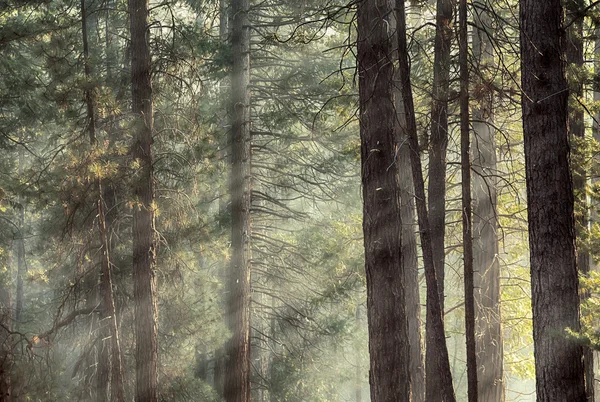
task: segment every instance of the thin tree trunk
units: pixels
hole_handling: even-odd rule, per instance
[[[520,0],[521,37],[522,105],[525,153],[532,293],[534,353],[536,369],[537,402],[581,402],[586,401],[582,347],[566,336],[565,329],[579,330],[579,299],[575,244],[575,228],[573,212],[574,199],[569,162],[569,142],[567,126],[568,108],[568,90],[562,58],[562,37],[563,9],[560,0]]]
[[[135,313],[136,361],[136,377],[135,398],[136,402],[158,402],[157,381],[157,309],[155,267],[156,254],[155,243],[154,184],[152,147],[153,139],[153,104],[151,80],[151,59],[149,45],[149,19],[148,0],[129,0],[131,44],[132,94],[132,110],[136,118],[134,140],[131,151],[133,159],[139,161],[139,167],[133,179],[133,191],[136,203],[133,214],[133,282]]]
[[[597,24],[595,28],[595,36],[596,38],[594,46],[594,73],[595,77],[593,87],[593,98],[594,102],[600,102],[600,24]],[[600,117],[600,113],[597,113],[593,122],[592,131],[593,137],[595,141],[600,142]],[[593,391],[594,397],[593,402],[600,402],[600,382],[596,381],[595,374],[597,371],[597,367],[594,371],[594,387]],[[592,214],[591,217],[593,222],[598,222],[598,216],[596,212],[596,207],[591,209]],[[594,362],[594,366],[600,366],[599,365],[599,357],[598,352],[593,352]],[[592,178],[592,185],[598,184],[598,179]],[[596,264],[592,264],[590,267],[591,270],[597,270]],[[598,157],[596,157],[595,163],[598,164]]]
[[[15,310],[14,314],[15,326],[18,331],[22,319],[23,301],[24,292],[23,285],[23,280],[26,273],[25,248],[24,231],[24,222],[25,224],[24,213],[25,207],[23,197],[19,195],[17,206],[17,221],[18,229],[16,241],[17,268],[16,283],[17,281],[16,290]],[[19,177],[23,174],[24,166],[24,151],[22,147],[19,149],[18,164]]]
[[[445,219],[446,211],[445,207],[446,185],[446,152],[448,140],[448,102],[450,63],[450,51],[453,33],[452,27],[453,11],[455,0],[437,0],[436,17],[436,31],[434,49],[434,69],[432,95],[431,126],[431,131],[429,151],[429,175],[428,194],[429,216],[433,261],[436,271],[442,318],[444,311],[445,253]],[[433,332],[431,326],[432,302],[428,297],[427,302],[426,341],[426,401],[431,402],[441,401],[439,391],[442,380],[439,376],[435,363],[439,354],[434,339],[428,336]]]
[[[251,226],[250,212],[251,202],[251,158],[250,117],[249,112],[250,101],[248,88],[250,79],[250,25],[248,16],[249,0],[231,0],[233,65],[232,72],[232,95],[233,117],[231,139],[231,153],[232,168],[230,185],[232,226],[231,246],[232,252],[228,282],[227,318],[232,335],[227,346],[227,361],[225,377],[225,401],[230,402],[242,402],[250,400],[250,318]]]
[[[465,309],[467,369],[468,385],[468,402],[478,402],[477,366],[475,332],[475,310],[474,287],[473,260],[472,217],[471,192],[470,138],[469,89],[468,48],[467,31],[467,5],[466,0],[459,0],[459,56],[460,78],[460,121],[461,143],[462,209],[463,243],[464,275]]]
[[[354,352],[355,358],[355,379],[354,383],[355,387],[355,402],[362,402],[362,371],[360,353],[359,348],[355,348]],[[355,320],[356,328],[360,328],[362,324],[361,306],[358,304],[355,311]]]
[[[476,81],[476,106],[472,110],[472,123],[474,135],[472,141],[473,167],[474,172],[472,189],[474,201],[473,220],[474,286],[475,284],[478,370],[478,394],[481,401],[503,402],[505,398],[505,390],[503,376],[503,344],[500,303],[500,266],[498,257],[497,216],[497,163],[494,127],[494,99],[492,86],[487,80],[490,75],[489,70],[494,68],[494,55],[491,40],[491,22],[487,9],[481,10],[485,5],[479,4],[474,10],[474,25],[473,45],[474,63],[482,77]]]
[[[5,275],[0,282],[0,321],[2,324],[2,328],[0,328],[0,402],[10,402],[12,399],[12,369],[14,357],[13,355],[14,351],[10,339],[10,331],[12,331],[12,318],[11,269],[10,253],[7,258],[10,261],[4,261],[9,268],[8,275]]]
[[[392,57],[394,53],[394,30],[390,28],[393,23],[393,5],[390,0],[373,0],[358,3],[357,17],[358,25],[358,55],[361,147],[361,172],[363,188],[363,224],[367,286],[367,310],[369,334],[371,401],[376,402],[391,401],[410,402],[410,394],[408,321],[405,310],[405,290],[401,251],[401,205],[399,175],[395,165],[400,145],[394,105],[394,70]]]
[[[109,325],[112,362],[111,373],[111,401],[124,402],[125,396],[118,326],[113,296],[107,227],[104,209],[103,188],[101,179],[96,179],[96,190],[98,195],[97,204],[99,236],[101,241],[101,263],[102,271],[100,289],[103,305],[100,324],[102,326]],[[84,69],[86,81],[85,99],[86,97],[88,131],[92,147],[97,146],[96,127],[95,98],[95,88],[92,81],[92,67],[90,61],[88,34],[88,14],[86,6],[86,0],[81,0],[82,31],[83,43]],[[102,374],[98,376],[98,400],[108,400],[107,395],[108,374],[104,368]],[[106,364],[108,353],[105,349],[104,342],[101,342],[103,364]],[[101,329],[101,333],[108,332]],[[106,381],[103,385],[100,381]]]
[[[572,170],[573,174],[573,186],[576,208],[577,264],[578,272],[583,275],[588,275],[590,271],[590,257],[586,247],[582,240],[586,235],[589,216],[587,202],[586,179],[587,173],[585,167],[575,163]],[[585,6],[585,2],[581,0],[567,0],[566,5],[567,20],[570,25],[567,30],[566,51],[567,62],[574,71],[580,71],[584,65],[583,32],[583,19],[579,15]],[[582,78],[577,74],[572,74],[569,86],[571,95],[568,122],[574,153],[581,155],[584,148],[583,143],[585,135],[584,116],[584,111],[578,103],[583,97],[583,85]],[[586,347],[584,351],[584,365],[586,381],[586,392],[588,402],[594,402],[594,378],[593,349]],[[581,298],[586,298],[590,295],[584,293]],[[582,158],[576,158],[582,162]]]
[[[410,78],[410,69],[409,65],[406,35],[406,25],[404,0],[396,0],[397,29],[398,39],[399,73],[401,89],[403,95],[406,120],[406,131],[409,142],[411,165],[413,176],[417,214],[420,235],[427,288],[427,297],[430,310],[428,314],[428,334],[438,353],[430,356],[430,367],[440,381],[439,386],[435,392],[436,399],[445,402],[456,402],[452,381],[448,351],[445,338],[443,318],[441,308],[440,294],[438,290],[438,281],[435,269],[426,202],[421,162],[419,152],[415,115]],[[428,394],[425,400],[430,401]]]

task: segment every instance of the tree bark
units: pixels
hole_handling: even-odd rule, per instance
[[[472,123],[474,134],[472,141],[473,167],[473,226],[474,280],[476,303],[477,352],[478,362],[478,394],[481,401],[502,402],[505,398],[505,390],[503,376],[503,344],[500,303],[500,266],[498,257],[497,184],[497,163],[494,127],[494,95],[490,79],[494,65],[494,54],[490,37],[492,34],[490,17],[484,5],[478,5],[484,9],[474,7],[474,20],[475,28],[473,38],[474,63],[481,77],[476,80],[474,95],[476,102],[472,110]]]
[[[435,399],[447,402],[452,402],[456,401],[453,387],[448,354],[444,331],[444,326],[438,282],[434,262],[424,185],[419,149],[411,84],[406,35],[406,22],[404,0],[396,0],[397,29],[398,39],[399,74],[401,90],[403,95],[406,124],[405,128],[410,150],[411,167],[413,176],[418,223],[419,228],[427,288],[427,296],[429,309],[428,316],[428,334],[438,353],[430,355],[430,367],[436,377],[440,382],[439,387],[435,390]],[[431,400],[429,394],[434,392],[428,389],[426,398],[427,402]]]
[[[358,30],[358,55],[361,147],[361,171],[363,190],[363,224],[365,255],[365,267],[367,283],[367,310],[369,335],[371,402],[391,401],[410,402],[410,392],[408,323],[405,311],[405,292],[401,253],[401,206],[398,170],[395,166],[400,145],[394,105],[393,29],[391,29],[393,9],[392,0],[359,1],[357,10]]]
[[[473,261],[472,216],[471,183],[470,146],[469,84],[468,48],[467,29],[467,5],[466,0],[459,0],[459,57],[460,79],[460,116],[461,150],[462,217],[463,239],[464,279],[465,307],[466,339],[467,372],[468,382],[468,402],[478,402],[477,358],[476,357],[474,284]]]
[[[445,206],[446,184],[446,152],[448,140],[448,102],[450,63],[450,51],[453,33],[452,27],[453,11],[455,0],[437,0],[436,17],[436,31],[434,49],[434,69],[432,95],[431,124],[431,131],[429,151],[429,182],[428,186],[429,216],[432,250],[438,285],[441,311],[443,317],[444,307],[445,255],[445,219],[446,211]],[[428,335],[433,332],[430,325],[432,310],[431,302],[428,297],[427,302],[426,340],[426,401],[431,402],[441,401],[439,391],[441,383],[435,364],[439,352],[436,348],[436,342]]]
[[[136,402],[158,402],[157,381],[157,307],[155,269],[156,251],[155,240],[154,183],[152,145],[153,141],[153,107],[151,77],[151,59],[149,45],[149,19],[148,0],[129,0],[131,44],[132,94],[132,110],[136,119],[134,141],[131,151],[133,159],[140,163],[133,179],[133,189],[135,204],[133,214],[133,271],[135,316],[136,358],[136,375],[135,398]]]
[[[568,108],[568,90],[562,58],[562,37],[563,9],[560,0],[520,0],[521,39],[522,105],[525,152],[532,295],[534,352],[536,371],[537,402],[582,402],[586,400],[584,382],[583,351],[581,346],[566,337],[565,329],[579,330],[579,299],[575,244],[575,229],[573,211],[574,202],[569,160],[569,142],[567,126]]]
[[[227,318],[232,335],[227,346],[227,359],[225,383],[225,401],[230,402],[250,401],[250,294],[251,256],[251,221],[250,217],[251,201],[251,149],[250,126],[250,96],[248,87],[250,79],[250,25],[248,16],[249,0],[231,0],[233,65],[232,72],[232,96],[233,118],[231,136],[231,154],[232,168],[230,185],[232,226],[231,244],[232,252],[228,282]]]

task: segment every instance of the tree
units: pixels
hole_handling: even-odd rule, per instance
[[[413,177],[418,224],[419,228],[427,288],[428,310],[428,336],[435,345],[437,355],[431,355],[429,364],[435,375],[441,382],[435,393],[435,397],[446,402],[452,402],[456,400],[453,387],[447,347],[444,332],[444,326],[438,280],[435,267],[431,238],[431,231],[426,203],[423,175],[420,157],[415,114],[410,75],[406,34],[406,24],[405,5],[403,0],[396,0],[395,9],[397,23],[398,47],[398,63],[400,86],[404,103],[405,121],[405,129],[410,149],[411,168]],[[430,394],[435,391],[429,389],[428,383],[426,398],[429,402]]]
[[[401,249],[401,196],[398,170],[390,168],[396,163],[400,137],[397,128],[394,104],[393,32],[390,28],[393,6],[390,0],[359,2],[357,11],[358,31],[358,55],[361,150],[361,173],[363,188],[363,224],[365,255],[365,269],[367,281],[367,309],[369,328],[371,401],[410,401],[409,351],[408,328],[405,304],[405,289]]]
[[[109,331],[100,330],[101,335],[110,334],[110,350],[112,357],[111,376],[110,380],[111,388],[110,400],[118,402],[125,402],[125,394],[119,330],[116,310],[114,300],[108,234],[110,227],[107,223],[105,208],[105,194],[101,178],[96,178],[95,184],[97,195],[97,211],[98,233],[100,239],[101,249],[100,257],[101,273],[101,279],[99,287],[100,298],[102,305],[101,321],[106,322],[99,325],[110,327]],[[88,34],[88,13],[85,0],[81,0],[82,34],[83,43],[84,73],[87,83],[85,91],[87,118],[87,127],[92,147],[97,147],[96,121],[96,101],[95,97],[97,89],[93,83]],[[107,393],[108,382],[104,375],[99,375],[97,401],[109,400]],[[103,357],[108,355],[108,347],[101,345],[99,354]],[[102,345],[105,339],[100,339]],[[107,358],[103,363],[107,364]]]
[[[568,130],[571,137],[571,144],[573,148],[572,168],[573,186],[575,201],[575,213],[577,248],[577,268],[580,274],[589,276],[590,268],[590,257],[585,241],[589,217],[587,197],[587,170],[584,162],[585,148],[584,144],[585,138],[584,110],[580,103],[583,99],[584,92],[582,72],[584,67],[583,18],[582,14],[586,2],[579,0],[568,0],[565,5],[568,26],[566,38],[567,79],[570,91],[569,103]],[[592,348],[586,347],[584,351],[584,365],[586,381],[586,392],[588,401],[594,401],[594,358]],[[585,292],[581,297],[590,297]]]
[[[429,150],[428,212],[431,229],[431,238],[434,263],[436,272],[442,317],[444,313],[445,252],[446,186],[446,153],[448,141],[448,108],[451,61],[450,54],[453,35],[452,22],[456,0],[437,0],[436,15],[436,28],[434,52],[434,62],[431,115],[431,130]],[[442,380],[439,376],[435,362],[440,352],[436,348],[436,342],[428,335],[434,333],[431,327],[432,301],[427,298],[426,344],[426,400],[432,402],[441,401],[440,389]]]
[[[154,117],[151,78],[151,60],[149,42],[149,17],[148,0],[129,0],[131,43],[132,110],[134,115],[134,140],[131,150],[132,158],[138,167],[133,179],[134,210],[133,215],[133,282],[134,288],[136,356],[136,375],[135,398],[136,402],[158,402],[157,367],[158,346],[157,341],[157,307],[155,269],[156,257],[155,232],[155,213],[153,159],[152,150]]]
[[[575,249],[574,202],[569,161],[569,142],[567,124],[568,110],[567,106],[568,94],[562,59],[562,29],[563,9],[559,0],[541,2],[532,0],[520,0],[521,39],[521,78],[523,91],[522,104],[525,153],[532,295],[534,352],[535,357],[537,401],[585,401],[584,372],[582,361],[582,347],[567,337],[566,329],[579,330],[579,307],[578,278]]]
[[[472,216],[471,183],[470,138],[469,88],[468,44],[467,35],[467,5],[466,0],[459,0],[459,58],[460,80],[460,116],[461,150],[462,217],[463,235],[464,286],[465,298],[466,347],[467,361],[468,395],[469,402],[478,402],[478,389],[476,347],[475,311],[473,257]]]
[[[473,164],[473,227],[474,277],[476,302],[478,373],[479,396],[483,400],[495,401],[504,402],[503,355],[503,345],[500,303],[500,265],[498,249],[498,213],[497,208],[498,178],[494,120],[494,100],[493,75],[497,70],[494,63],[493,33],[490,15],[491,10],[483,3],[474,3],[474,12],[473,55],[476,75],[474,96],[475,104],[472,110],[473,137],[472,142]]]
[[[251,244],[252,230],[250,217],[251,199],[250,113],[249,83],[250,77],[250,26],[248,16],[249,0],[231,0],[232,28],[232,96],[233,120],[231,132],[231,180],[230,184],[231,204],[231,245],[232,251],[228,281],[227,317],[232,335],[228,342],[225,385],[225,401],[230,402],[250,401],[250,306]]]

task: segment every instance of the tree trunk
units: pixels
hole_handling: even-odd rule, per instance
[[[133,270],[135,317],[136,357],[136,377],[135,398],[136,402],[158,402],[157,383],[157,308],[155,270],[156,251],[155,246],[154,186],[152,149],[153,137],[153,107],[151,77],[151,61],[149,45],[149,19],[148,0],[129,0],[132,63],[132,109],[136,119],[134,141],[131,151],[133,159],[140,163],[133,179],[133,189],[135,204],[133,214]]]
[[[101,241],[101,263],[102,271],[100,289],[103,305],[100,323],[101,327],[108,326],[111,332],[100,329],[102,334],[109,332],[112,358],[111,377],[111,401],[124,402],[125,397],[119,336],[112,286],[107,228],[107,224],[104,209],[103,188],[101,179],[96,179],[96,190],[98,195],[97,204],[99,237]],[[85,96],[87,109],[87,121],[90,140],[92,147],[97,146],[95,103],[95,88],[93,82],[89,48],[86,0],[81,0],[82,31],[83,43],[84,69],[86,80]],[[98,400],[109,400],[107,392],[108,378],[108,373],[105,366],[98,376]],[[101,350],[100,358],[104,361],[102,365],[106,364],[108,353],[103,341],[106,337],[101,340],[100,346]]]
[[[421,332],[421,316],[420,293],[416,231],[414,192],[413,178],[411,173],[410,150],[405,128],[406,122],[403,97],[399,87],[400,77],[395,77],[396,87],[395,104],[400,134],[400,148],[398,160],[398,170],[400,177],[401,203],[401,213],[402,231],[401,235],[402,249],[402,269],[404,275],[406,298],[406,312],[408,319],[408,324],[410,351],[410,367],[412,402],[420,402],[425,401],[425,371]]]
[[[428,186],[429,216],[431,239],[434,264],[436,272],[442,317],[444,312],[445,251],[445,222],[446,166],[446,152],[448,140],[448,103],[450,60],[450,51],[453,32],[452,28],[453,12],[455,0],[437,0],[436,19],[436,31],[434,49],[434,69],[432,95],[431,126],[431,131],[429,151],[429,182]],[[431,402],[441,401],[439,391],[442,379],[438,375],[435,362],[439,354],[434,339],[428,336],[433,332],[431,327],[432,301],[427,298],[426,344],[426,401]]]
[[[491,83],[487,81],[491,75],[487,72],[494,67],[494,55],[491,40],[491,21],[487,10],[482,11],[475,8],[474,17],[475,30],[473,37],[473,45],[474,63],[481,76],[476,82],[474,95],[478,101],[472,110],[472,123],[474,134],[472,141],[473,165],[473,222],[474,283],[475,287],[478,371],[478,394],[481,401],[503,402],[505,398],[505,390],[503,376],[503,344],[500,303],[500,266],[498,257],[497,189],[497,163],[494,127],[494,98]]]
[[[562,58],[562,36],[563,10],[560,0],[520,0],[521,37],[522,105],[525,153],[532,294],[534,353],[536,369],[537,402],[582,402],[586,400],[585,395],[583,357],[582,347],[566,336],[565,329],[579,330],[579,300],[575,245],[575,229],[573,211],[574,200],[569,161],[569,142],[567,126],[568,107],[568,91]]]
[[[363,188],[363,224],[365,255],[365,267],[367,283],[367,310],[369,335],[371,402],[391,401],[410,402],[410,394],[408,321],[405,311],[405,292],[401,253],[401,206],[398,170],[395,166],[399,149],[399,136],[394,105],[394,70],[391,58],[394,52],[392,22],[393,5],[391,0],[374,0],[358,4],[357,18],[358,24],[358,52],[361,152],[361,172]]]
[[[478,402],[477,361],[476,357],[475,324],[474,277],[473,270],[472,208],[471,201],[471,176],[470,153],[470,125],[469,102],[469,76],[468,53],[467,24],[467,5],[466,0],[459,0],[459,57],[460,79],[460,116],[461,150],[462,217],[463,239],[464,279],[465,307],[466,339],[467,372],[468,382],[468,402]]]
[[[585,2],[581,0],[568,0],[565,5],[569,27],[567,30],[566,51],[567,62],[574,73],[570,77],[569,87],[571,96],[568,121],[569,131],[572,141],[572,145],[576,160],[583,161],[585,129],[584,122],[584,112],[578,102],[583,98],[583,81],[578,72],[584,67],[583,30],[583,18],[580,17],[580,12],[585,8]],[[573,188],[576,206],[576,211],[577,263],[578,272],[583,275],[588,275],[590,271],[590,256],[583,240],[586,236],[589,216],[587,201],[586,180],[587,172],[585,167],[580,164],[573,164],[572,168],[573,176]],[[593,352],[591,348],[585,347],[584,352],[584,367],[586,379],[585,383],[588,402],[594,402],[594,373]],[[590,294],[582,294],[581,298],[587,298]]]
[[[600,24],[597,24],[595,28],[595,36],[596,38],[594,46],[594,71],[593,98],[594,102],[600,102]],[[597,113],[593,122],[592,129],[593,137],[595,141],[600,142],[600,121],[600,113]],[[600,382],[595,380],[595,373],[599,367],[595,367],[594,372],[594,383],[593,392],[594,398],[591,402],[600,402]],[[596,212],[596,207],[591,209],[592,214],[591,217],[593,222],[598,222],[598,216]],[[598,353],[596,350],[593,354],[594,367],[599,365]],[[598,179],[592,178],[592,186],[599,183]],[[590,266],[590,270],[597,270],[596,263]],[[596,156],[595,163],[598,164],[598,156]]]
[[[25,219],[24,218],[24,213],[25,207],[23,197],[19,195],[17,205],[17,219],[18,229],[16,241],[12,243],[16,245],[17,268],[16,283],[16,295],[14,317],[16,330],[19,330],[22,318],[23,302],[24,291],[23,286],[23,282],[26,271],[25,251],[24,228]],[[19,177],[23,174],[24,166],[24,151],[22,147],[19,149],[18,164]]]
[[[227,346],[227,359],[225,383],[225,401],[230,402],[242,402],[250,400],[250,300],[251,222],[250,216],[251,198],[251,174],[250,101],[248,88],[250,79],[250,26],[248,16],[249,0],[231,0],[233,65],[232,70],[232,95],[233,117],[231,137],[231,154],[232,168],[230,185],[232,228],[231,244],[232,252],[228,282],[227,318],[232,335]]]
[[[406,36],[406,24],[404,0],[396,0],[397,30],[398,37],[399,75],[401,89],[403,96],[406,125],[405,129],[410,149],[411,168],[413,176],[417,214],[420,235],[427,288],[427,296],[429,309],[428,316],[428,334],[438,353],[430,356],[430,367],[440,381],[439,387],[435,390],[436,400],[447,402],[452,402],[456,400],[453,387],[448,354],[444,331],[444,327],[438,283],[434,262],[430,232],[421,162],[419,152],[415,115],[410,78],[410,72]],[[429,394],[425,399],[430,402]]]
[[[14,351],[10,341],[10,331],[12,331],[12,301],[11,288],[12,280],[11,276],[12,272],[11,268],[10,254],[6,257],[9,261],[3,261],[8,269],[0,280],[0,321],[3,325],[0,329],[0,402],[10,402],[12,399],[12,383],[13,355]],[[7,248],[10,250],[10,246]]]
[[[362,371],[360,353],[360,349],[356,346],[354,351],[355,359],[355,371],[354,375],[355,379],[354,383],[355,389],[355,402],[362,402]],[[362,325],[362,319],[361,308],[360,304],[357,304],[355,312],[355,320],[356,328],[360,328]]]

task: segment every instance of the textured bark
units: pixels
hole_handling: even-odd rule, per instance
[[[436,19],[436,32],[434,48],[434,69],[432,95],[431,124],[431,131],[429,153],[429,181],[428,186],[429,218],[431,233],[432,250],[438,285],[442,316],[444,311],[445,251],[445,228],[446,162],[446,152],[448,140],[448,103],[450,60],[450,50],[453,33],[452,27],[453,11],[455,0],[437,0]],[[432,333],[431,322],[432,306],[428,297],[427,302],[426,340],[426,401],[431,402],[441,401],[439,391],[442,381],[435,366],[435,362],[439,354],[434,339],[428,336]]]
[[[232,168],[230,185],[232,226],[231,243],[232,252],[228,282],[227,316],[229,328],[232,334],[227,346],[227,361],[225,377],[225,401],[230,402],[250,401],[250,292],[251,252],[251,220],[250,216],[251,198],[251,149],[250,126],[250,96],[248,87],[250,79],[250,26],[248,16],[249,0],[231,0],[233,65],[232,72],[232,95],[233,117],[231,137],[231,154]]]
[[[461,144],[461,161],[462,213],[464,275],[465,310],[466,338],[467,373],[468,383],[468,402],[478,402],[478,388],[475,331],[475,308],[473,262],[472,214],[471,185],[470,143],[469,83],[468,47],[467,30],[467,5],[466,0],[459,0],[459,57],[460,79],[460,122]]]
[[[568,109],[567,105],[568,91],[562,58],[562,37],[563,10],[560,0],[520,0],[521,37],[522,105],[525,153],[532,293],[534,351],[536,371],[537,402],[582,402],[586,400],[584,381],[583,352],[581,346],[566,337],[565,328],[579,330],[579,300],[575,245],[575,232],[573,211],[574,199],[569,163],[569,148],[567,124]]]
[[[473,37],[473,46],[474,62],[481,74],[481,78],[476,81],[474,92],[477,102],[472,109],[472,123],[474,134],[472,141],[473,167],[473,225],[474,279],[476,303],[477,350],[478,366],[478,393],[481,401],[502,402],[505,398],[505,390],[503,378],[503,343],[500,304],[500,266],[498,257],[497,186],[497,163],[494,127],[494,100],[493,91],[489,82],[489,70],[494,68],[494,55],[490,35],[492,35],[490,18],[487,11],[480,11],[475,12],[474,19],[475,29]]]
[[[136,402],[158,402],[157,381],[157,308],[155,266],[156,252],[155,243],[154,183],[152,145],[153,141],[153,107],[151,77],[151,59],[149,45],[149,19],[148,0],[129,0],[131,44],[132,96],[132,111],[136,118],[134,140],[131,150],[132,158],[139,162],[139,167],[133,178],[133,191],[135,203],[133,214],[133,274],[134,312],[136,347],[136,375],[135,398]]]
[[[399,148],[399,138],[394,105],[393,29],[390,29],[393,7],[391,0],[359,1],[357,14],[358,26],[358,56],[361,148],[361,171],[363,190],[363,225],[367,287],[367,310],[369,334],[371,401],[376,402],[391,401],[410,402],[410,392],[408,323],[405,311],[405,292],[401,253],[401,209],[399,177],[395,165]]]
[[[421,162],[419,152],[414,106],[412,94],[406,35],[406,22],[404,0],[396,0],[397,31],[398,37],[398,62],[400,85],[403,96],[406,126],[406,132],[410,149],[411,168],[413,176],[416,206],[427,288],[427,297],[430,310],[428,314],[428,334],[438,353],[430,356],[430,367],[436,377],[440,382],[439,386],[435,391],[435,400],[440,400],[446,402],[452,402],[456,400],[454,392],[447,348],[444,331],[444,326],[438,282],[434,262],[430,232]],[[430,401],[428,394],[425,400]]]

